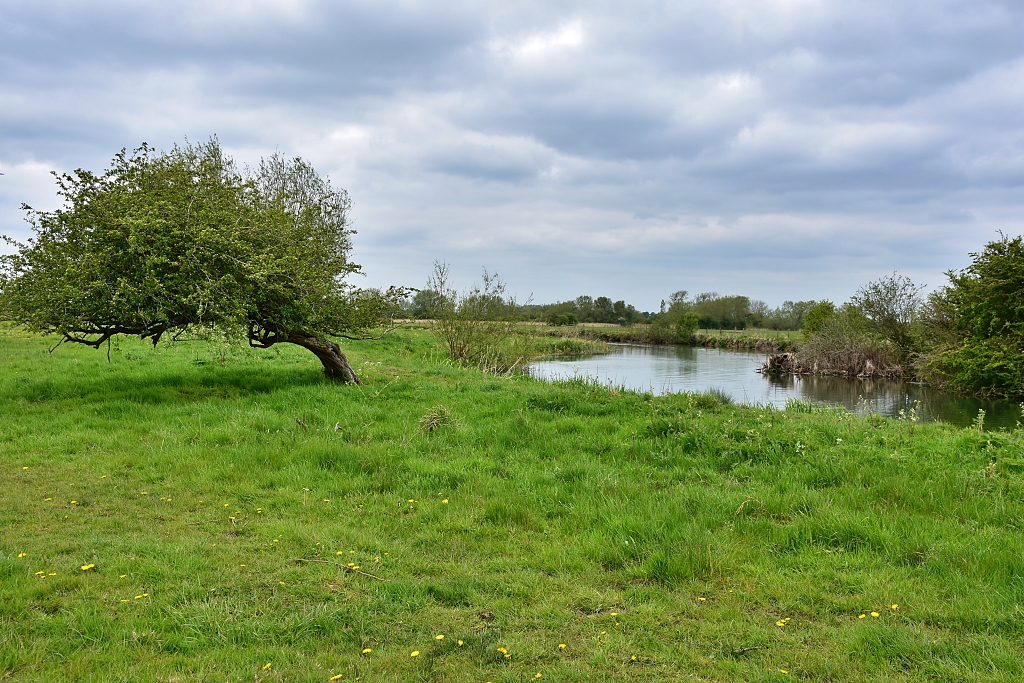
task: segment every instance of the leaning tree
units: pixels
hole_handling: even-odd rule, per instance
[[[98,347],[115,335],[134,335],[157,344],[161,338],[217,329],[245,339],[251,346],[263,349],[286,341],[306,348],[319,358],[329,379],[360,383],[338,344],[328,337],[361,338],[391,319],[407,292],[400,287],[384,291],[355,288],[344,280],[361,269],[350,258],[349,194],[321,178],[307,162],[275,155],[262,161],[257,169],[239,171],[214,138],[203,144],[178,146],[162,154],[145,145],[129,154],[123,149],[102,175],[82,170],[56,176],[63,207],[51,212],[25,207],[35,235],[24,244],[5,237],[16,252],[0,257],[0,317],[44,333],[57,333],[63,340]]]

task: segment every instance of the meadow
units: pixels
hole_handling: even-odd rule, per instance
[[[713,394],[654,396],[579,381],[548,384],[522,376],[496,377],[449,362],[425,330],[400,330],[377,342],[345,342],[343,348],[365,385],[349,386],[326,382],[314,357],[297,347],[255,351],[206,341],[154,347],[122,338],[109,352],[66,345],[49,354],[53,341],[3,327],[0,346],[0,679],[16,681],[787,681],[1020,681],[1024,675],[1024,445],[1021,430],[997,432],[865,417],[793,403],[785,411],[733,405]]]

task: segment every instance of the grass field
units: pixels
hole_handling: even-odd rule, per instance
[[[1020,431],[995,433],[852,416],[795,405],[785,411],[725,405],[713,395],[656,397],[579,383],[549,385],[523,377],[499,379],[444,362],[427,331],[400,331],[381,342],[344,344],[365,386],[329,385],[311,355],[297,348],[255,352],[199,343],[157,348],[124,340],[110,353],[66,346],[48,356],[48,341],[7,329],[0,335],[0,678],[16,681],[738,681],[1020,681],[1024,675],[1024,444]]]

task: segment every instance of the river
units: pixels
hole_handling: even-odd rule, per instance
[[[893,417],[909,414],[912,409],[921,421],[944,421],[960,426],[968,426],[976,420],[980,409],[985,411],[984,424],[986,428],[1013,429],[1022,416],[1020,404],[1010,401],[987,401],[943,393],[929,386],[902,381],[832,377],[789,377],[770,379],[755,372],[767,358],[763,353],[678,346],[612,345],[612,353],[569,360],[542,360],[530,365],[530,374],[541,379],[554,380],[575,377],[587,377],[604,384],[656,393],[701,392],[713,389],[724,391],[737,403],[784,408],[791,399],[817,404],[840,406],[859,414],[874,412]]]

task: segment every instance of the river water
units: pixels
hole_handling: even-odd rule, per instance
[[[914,409],[922,421],[943,421],[962,426],[970,425],[977,417],[979,409],[985,410],[984,423],[985,428],[1012,429],[1021,418],[1020,404],[1008,401],[986,401],[942,393],[928,386],[901,381],[831,377],[789,377],[769,379],[756,372],[767,356],[754,352],[676,346],[612,345],[612,353],[570,360],[541,360],[530,366],[532,376],[548,380],[584,377],[606,384],[656,393],[701,392],[713,389],[724,391],[737,403],[784,408],[790,399],[842,407],[860,414],[874,412],[894,417]]]

